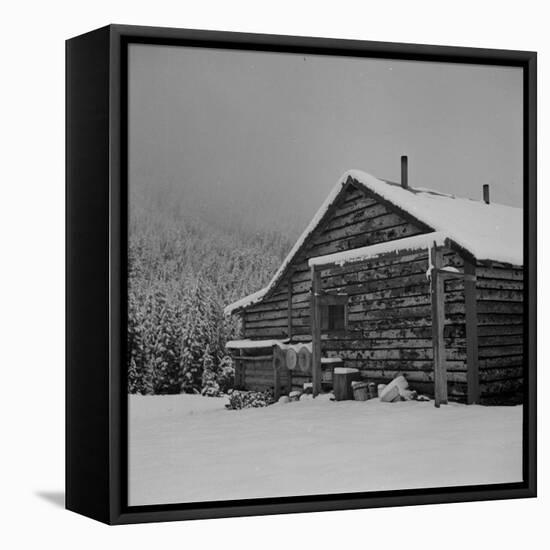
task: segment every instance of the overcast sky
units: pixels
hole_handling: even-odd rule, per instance
[[[305,226],[342,173],[354,167],[385,179],[399,181],[401,154],[409,155],[409,184],[478,199],[484,182],[490,184],[492,201],[522,207],[522,69],[516,68],[367,59],[142,45],[131,45],[129,59],[129,117],[130,189],[154,189],[162,194],[169,189],[199,213],[251,225],[283,229],[293,237]]]

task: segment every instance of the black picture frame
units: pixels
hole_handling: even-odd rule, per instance
[[[536,493],[536,277],[537,55],[532,52],[266,35],[118,25],[110,25],[69,40],[66,44],[66,508],[109,524],[116,524],[270,514],[534,497]],[[525,290],[525,356],[526,360],[523,433],[523,483],[295,497],[131,507],[127,506],[127,420],[125,346],[126,337],[127,211],[127,145],[127,48],[130,43],[138,43],[309,54],[514,66],[523,68],[524,114],[524,249],[527,283]]]

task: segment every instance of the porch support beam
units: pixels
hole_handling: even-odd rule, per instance
[[[479,374],[478,351],[478,334],[476,282],[476,269],[475,264],[465,261],[464,266],[465,323],[466,327],[467,359],[467,404],[474,404],[480,402]]]
[[[288,324],[287,329],[288,335],[288,339],[291,340],[293,335],[292,316],[292,296],[293,292],[292,285],[292,275],[290,274],[287,280],[288,290],[287,289],[288,313],[287,322]]]
[[[445,300],[444,289],[444,278],[440,272],[442,265],[442,250],[435,245],[430,249],[431,267],[431,289],[432,323],[432,338],[434,369],[434,383],[435,405],[437,407],[448,402],[446,365],[444,335],[444,304]]]
[[[311,268],[311,317],[312,339],[312,377],[313,395],[314,397],[321,392],[321,313],[320,309],[321,279],[320,271],[313,266]]]

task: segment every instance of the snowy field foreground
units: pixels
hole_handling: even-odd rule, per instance
[[[451,404],[435,409],[432,402],[416,402],[382,403],[377,399],[364,402],[332,402],[322,396],[317,399],[256,409],[225,410],[225,398],[211,398],[191,395],[157,396],[131,395],[129,401],[129,503],[136,505],[381,490],[511,482],[522,481],[522,407],[488,407]]]

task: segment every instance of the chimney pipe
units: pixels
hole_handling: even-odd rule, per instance
[[[491,203],[490,202],[489,190],[489,186],[488,184],[484,184],[483,187],[483,201],[487,204]]]
[[[404,155],[402,156],[401,157],[401,185],[403,189],[408,189],[408,157]]]

